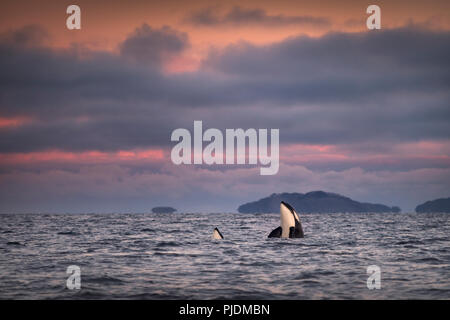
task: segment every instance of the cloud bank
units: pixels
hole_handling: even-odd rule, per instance
[[[266,46],[243,42],[211,50],[196,71],[166,74],[162,65],[184,52],[189,45],[188,35],[169,27],[153,28],[145,24],[135,29],[119,46],[117,53],[72,49],[53,49],[45,46],[45,34],[29,27],[0,36],[0,166],[2,198],[1,210],[31,210],[34,205],[50,212],[55,200],[52,192],[67,191],[59,199],[73,210],[106,210],[104,203],[120,194],[127,205],[139,194],[135,210],[144,209],[147,202],[172,200],[188,209],[208,209],[200,200],[211,197],[216,208],[231,210],[244,201],[273,192],[322,189],[352,196],[358,200],[379,202],[409,208],[430,197],[447,196],[450,167],[449,154],[450,32],[411,27],[364,33],[333,33],[317,38],[296,36]],[[168,156],[171,147],[170,134],[176,128],[192,129],[193,120],[202,120],[205,127],[224,128],[279,128],[282,160],[279,176],[270,182],[270,187],[249,168],[209,168],[173,167]],[[116,155],[126,152],[138,154],[150,150],[163,154],[143,160],[124,161]],[[113,161],[106,165],[82,155],[91,152],[108,155]],[[48,153],[56,157],[33,163],[22,160],[28,156]],[[66,161],[57,159],[68,154],[75,155]],[[103,193],[102,181],[112,188]],[[216,190],[211,184],[219,184],[224,187]],[[68,188],[61,188],[62,181],[66,181]],[[174,194],[184,196],[175,200]]]

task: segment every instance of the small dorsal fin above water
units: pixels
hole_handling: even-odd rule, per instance
[[[221,233],[218,228],[215,228],[213,232],[213,239],[216,239],[220,240],[224,238],[222,234]]]

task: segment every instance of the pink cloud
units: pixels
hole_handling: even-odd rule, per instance
[[[83,152],[68,152],[56,150],[43,152],[45,151],[25,153],[6,153],[0,154],[0,164],[3,165],[18,164],[52,162],[56,163],[63,162],[86,163],[104,164],[105,163],[119,163],[131,161],[149,161],[158,162],[164,160],[164,153],[162,149],[146,149],[142,150],[122,150],[114,152],[87,151]]]
[[[10,118],[4,117],[0,117],[0,128],[17,127],[30,122],[31,120],[30,118],[24,117],[14,117]]]
[[[389,165],[406,166],[413,163],[415,166],[430,167],[438,166],[445,167],[450,167],[450,140],[443,141],[423,141],[403,143],[389,145],[386,150],[374,148],[367,150],[359,146],[347,145],[326,145],[304,144],[292,144],[280,147],[280,157],[282,162],[290,164],[305,165],[332,164],[345,164],[363,167],[369,165],[387,166]]]

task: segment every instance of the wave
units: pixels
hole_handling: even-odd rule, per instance
[[[72,231],[63,231],[56,233],[59,235],[67,235],[76,236],[80,235],[80,233]]]
[[[7,245],[20,246],[24,246],[26,245],[19,242],[14,241],[10,241],[5,244]]]

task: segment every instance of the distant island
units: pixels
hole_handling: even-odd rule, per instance
[[[247,203],[240,206],[239,205],[238,212],[243,213],[273,213],[279,211],[280,202],[284,201],[290,204],[299,212],[304,212],[309,213],[314,212],[325,213],[348,212],[401,212],[400,208],[395,206],[391,207],[380,204],[362,203],[340,195],[338,194],[321,191],[314,191],[305,194],[299,193],[287,193],[273,194],[268,197],[252,202]]]
[[[159,206],[161,207],[156,207],[152,208],[152,212],[155,213],[172,213],[178,210],[174,209],[176,208],[169,207]]]
[[[441,212],[450,213],[450,198],[441,198],[436,200],[428,201],[426,202],[417,206],[415,210],[418,213],[439,212]]]

